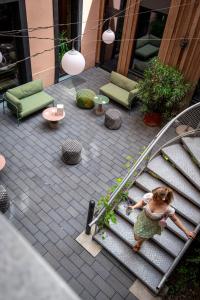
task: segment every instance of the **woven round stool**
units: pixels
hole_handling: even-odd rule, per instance
[[[121,112],[119,110],[115,109],[108,109],[105,114],[105,121],[104,123],[107,128],[112,129],[119,129],[121,126],[122,121],[121,116]]]
[[[79,141],[71,139],[68,139],[63,143],[62,148],[62,155],[63,161],[67,164],[72,165],[80,163],[81,157],[82,146]]]
[[[0,211],[3,213],[5,213],[9,207],[10,204],[9,201],[6,189],[5,188],[3,185],[0,185]]]

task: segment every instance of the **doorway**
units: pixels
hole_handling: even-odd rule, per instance
[[[67,42],[81,34],[82,8],[82,0],[54,0],[54,22],[55,28],[54,30],[55,40],[57,40],[55,51],[56,70],[55,75],[55,82],[65,79],[67,74],[62,70],[61,64],[61,60],[64,54],[72,48],[72,42]],[[80,50],[80,39],[75,41],[75,46],[76,50]]]
[[[30,63],[29,59],[21,63],[17,63],[17,61],[25,58],[26,57],[30,56],[29,47],[29,43],[27,38],[23,37],[23,35],[27,35],[26,31],[14,33],[8,33],[8,31],[18,30],[27,28],[26,15],[25,6],[24,1],[6,1],[6,3],[0,3],[0,26],[1,30],[0,43],[0,51],[2,55],[2,61],[0,64],[0,93],[4,92],[8,89],[16,86],[31,80],[32,78]]]
[[[144,0],[140,6],[139,11],[136,34],[132,39],[137,41],[134,43],[135,47],[133,49],[132,56],[129,68],[129,72],[128,76],[131,77],[134,75],[142,77],[144,72],[148,65],[150,60],[154,57],[158,56],[159,50],[161,43],[170,6],[171,0],[158,0],[150,1]]]
[[[108,72],[115,71],[116,71],[118,62],[122,34],[124,21],[124,16],[125,12],[122,12],[126,8],[126,4],[127,0],[107,0],[105,3],[104,15],[104,19],[106,19],[110,17],[115,14],[119,13],[116,17],[112,18],[109,23],[109,21],[105,22],[103,28],[103,32],[108,29],[109,26],[115,33],[115,39],[114,43],[110,44],[105,44],[102,40],[101,44],[100,59],[100,67],[108,71]],[[121,9],[122,11],[120,14]]]

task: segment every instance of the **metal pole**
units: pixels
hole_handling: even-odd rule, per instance
[[[85,233],[88,235],[90,234],[91,230],[91,226],[88,225],[92,222],[92,221],[94,213],[95,203],[95,201],[94,200],[90,200],[89,204],[88,213],[86,227]]]

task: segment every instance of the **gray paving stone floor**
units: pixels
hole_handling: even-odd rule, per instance
[[[91,88],[98,94],[99,87],[108,82],[110,74],[99,68],[91,68],[80,75],[47,88],[47,92],[54,97],[56,103],[64,103],[66,115],[58,129],[50,129],[47,123],[39,112],[26,119],[18,126],[15,118],[8,110],[4,116],[2,103],[0,107],[0,151],[6,158],[6,167],[0,174],[0,183],[6,185],[11,203],[10,211],[5,214],[10,221],[33,246],[83,299],[96,299],[100,300],[109,299],[137,299],[128,291],[135,278],[104,250],[94,258],[75,241],[76,237],[84,230],[86,221],[88,205],[89,200],[94,199],[96,202],[112,183],[115,178],[126,175],[123,165],[126,161],[126,156],[130,155],[137,158],[142,146],[146,146],[158,132],[158,128],[150,128],[143,125],[142,116],[137,107],[134,107],[130,113],[122,107],[112,102],[107,107],[115,107],[121,111],[123,120],[122,127],[118,130],[114,131],[107,129],[104,125],[104,117],[96,116],[92,110],[83,110],[76,107],[75,102],[76,91],[83,88]],[[67,137],[78,139],[83,146],[82,161],[76,166],[65,165],[61,159],[61,146]]]

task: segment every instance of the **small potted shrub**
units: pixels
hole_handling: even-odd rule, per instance
[[[191,87],[191,84],[185,82],[182,74],[177,70],[173,67],[162,64],[158,58],[153,58],[150,62],[148,67],[144,73],[144,79],[139,81],[139,87],[138,96],[140,100],[141,104],[141,110],[145,113],[144,117],[144,121],[146,125],[153,126],[159,126],[163,119],[167,120],[172,117],[179,107],[179,105],[184,96],[188,93]]]

